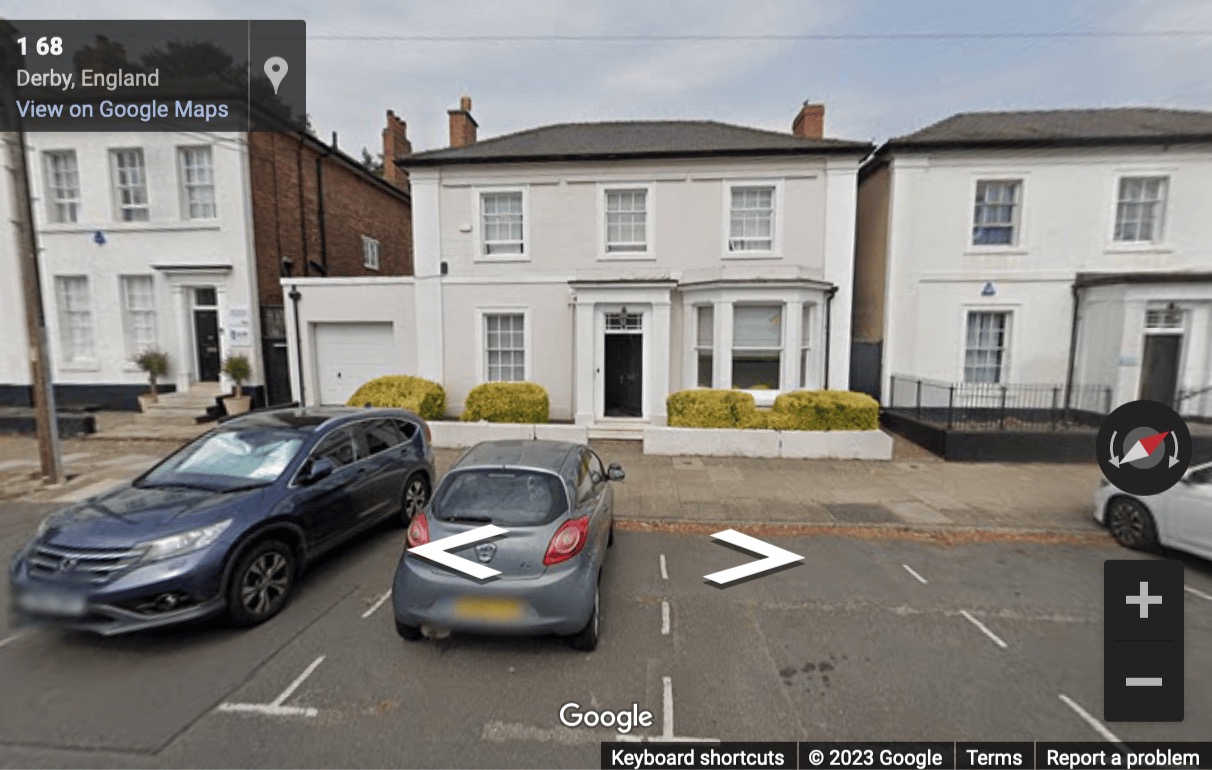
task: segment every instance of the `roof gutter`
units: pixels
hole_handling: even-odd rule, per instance
[[[874,144],[856,143],[837,146],[707,150],[697,151],[681,150],[671,151],[594,153],[537,153],[522,155],[460,157],[453,155],[441,157],[426,157],[427,153],[401,158],[396,161],[398,167],[406,169],[437,166],[518,163],[608,161],[631,160],[664,160],[718,158],[748,158],[829,155],[845,155],[858,156],[860,160],[869,156],[876,149]],[[447,150],[436,150],[442,153],[451,152]]]

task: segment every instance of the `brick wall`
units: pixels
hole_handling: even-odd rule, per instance
[[[325,147],[289,133],[254,132],[249,134],[251,191],[259,299],[262,305],[284,305],[279,278],[284,275],[320,276],[318,271],[305,267],[308,262],[323,264],[327,253],[327,274],[331,277],[378,275],[412,275],[411,209],[407,193],[371,178],[338,156],[323,157],[324,228],[321,236],[316,160],[324,155]],[[364,267],[362,235],[379,240],[380,269],[376,271]],[[284,269],[284,258],[291,261]]]

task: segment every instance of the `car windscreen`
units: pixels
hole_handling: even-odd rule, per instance
[[[173,486],[193,487],[221,491],[268,485],[278,479],[298,453],[305,437],[297,432],[260,429],[233,429],[214,432],[201,437],[140,478],[135,484],[142,487]]]
[[[505,469],[477,469],[453,472],[446,477],[436,494],[431,509],[432,515],[441,520],[491,523],[500,526],[535,526],[549,523],[567,510],[567,496],[559,480],[555,475],[533,471]]]

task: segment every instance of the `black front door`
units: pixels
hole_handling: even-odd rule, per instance
[[[194,309],[194,325],[196,341],[196,348],[199,370],[198,377],[199,381],[218,381],[220,370],[220,357],[218,312],[214,309]]]
[[[642,417],[642,385],[643,381],[642,362],[643,336],[639,334],[606,334],[605,339],[605,376],[604,415],[610,417]]]
[[[1152,400],[1173,406],[1176,395],[1182,336],[1177,334],[1154,335],[1146,335],[1142,368],[1140,398]]]

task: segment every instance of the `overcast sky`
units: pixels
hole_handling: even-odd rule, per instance
[[[858,34],[914,32],[1138,32],[1144,30],[1212,30],[1212,0],[1012,0],[1003,3],[966,0],[496,0],[400,1],[172,0],[42,0],[36,17],[95,19],[101,6],[109,18],[304,18],[308,25],[308,110],[322,138],[337,130],[340,147],[356,155],[364,145],[378,150],[385,110],[392,109],[406,120],[416,150],[445,146],[447,112],[464,92],[472,96],[481,138],[553,122],[631,119],[712,119],[784,131],[805,99],[827,103],[826,135],[881,142],[960,111],[1142,105],[1212,109],[1212,35],[1132,38],[874,41],[870,40],[654,42],[387,42],[311,39],[329,35],[667,35]],[[31,18],[31,6],[3,13],[13,18]]]

